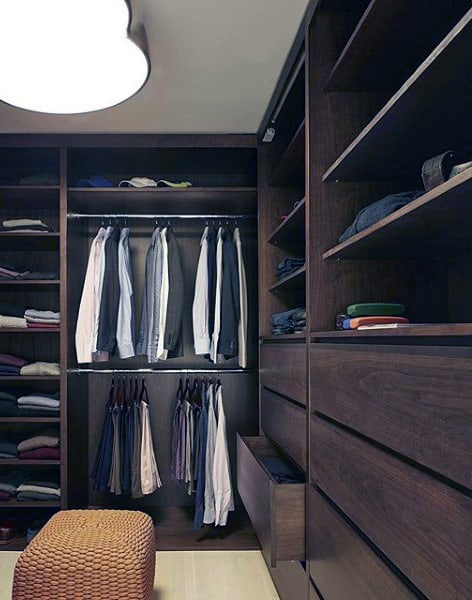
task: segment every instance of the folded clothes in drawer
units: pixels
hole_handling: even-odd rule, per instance
[[[305,476],[293,466],[288,463],[287,461],[280,457],[264,456],[260,456],[259,460],[268,471],[277,483],[305,483]]]

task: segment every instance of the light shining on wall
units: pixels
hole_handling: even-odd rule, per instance
[[[60,114],[83,113],[113,106],[131,97],[145,84],[149,73],[149,65],[145,52],[128,37],[130,14],[128,4],[122,0],[0,0],[0,101],[28,110]]]

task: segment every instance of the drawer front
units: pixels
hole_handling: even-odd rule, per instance
[[[275,566],[277,561],[296,560],[305,560],[305,484],[277,484],[271,477],[259,461],[258,456],[275,456],[280,455],[267,438],[263,437],[242,438],[238,435],[237,442],[237,468],[238,490],[262,546],[262,551],[268,565]]]
[[[260,373],[261,385],[290,398],[304,405],[307,403],[306,364],[306,345],[297,343],[285,344],[278,344],[265,344],[261,345],[260,364],[261,369]]]
[[[351,600],[404,600],[417,598],[377,555],[315,489],[311,488],[308,492],[308,553],[310,576],[316,583],[325,600],[338,600],[344,598]]]
[[[281,562],[274,568],[269,568],[272,579],[279,595],[280,600],[305,600],[307,591],[307,578],[306,573],[301,564],[296,561]]]
[[[430,599],[450,600],[467,597],[472,587],[472,548],[470,542],[470,529],[472,521],[472,499],[366,442],[318,418],[312,417],[312,448],[316,461],[312,468],[312,476],[318,485],[399,569]]]
[[[271,439],[299,465],[305,470],[306,468],[306,411],[293,403],[263,388],[261,392],[261,427],[267,436]]]
[[[432,348],[401,346],[316,345],[312,344],[310,357],[313,406],[316,411],[326,415],[465,486],[472,488],[472,350],[456,348]]]

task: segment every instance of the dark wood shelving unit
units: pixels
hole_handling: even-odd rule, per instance
[[[391,257],[420,254],[430,255],[434,252],[441,256],[451,252],[456,252],[461,248],[467,248],[470,243],[470,229],[472,221],[472,168],[440,185],[366,229],[323,253],[323,259]]]
[[[0,417],[0,423],[14,424],[15,423],[60,423],[60,417]]]
[[[49,232],[39,233],[35,232],[13,233],[8,233],[0,232],[0,250],[13,250],[23,252],[23,251],[56,250],[59,248],[60,234],[56,232]]]
[[[298,128],[274,171],[270,184],[272,186],[284,187],[293,186],[304,186],[305,150],[305,121],[303,121]]]
[[[49,286],[59,285],[61,281],[57,280],[35,280],[15,279],[11,280],[7,279],[0,279],[0,286],[26,286],[30,287]]]
[[[4,200],[8,201],[9,205],[12,201],[15,207],[26,209],[35,209],[39,204],[42,209],[57,209],[59,202],[59,186],[41,186],[19,185],[0,185],[0,205],[2,205]]]
[[[371,0],[331,71],[324,86],[324,91],[394,91],[413,71],[467,9],[467,2],[455,2],[448,6],[448,11],[439,3],[433,3],[428,0],[418,0],[414,3],[409,0]]]
[[[4,328],[0,328],[0,334],[3,333],[33,334],[36,335],[48,333],[60,333],[61,329],[59,328],[37,329],[39,328],[16,328],[6,327]]]
[[[472,337],[472,323],[445,323],[417,324],[416,326],[412,322],[411,326],[398,328],[384,329],[356,330],[332,331],[311,332],[310,337],[315,341],[326,338],[343,338],[388,337],[467,337]]]
[[[305,216],[306,200],[304,197],[297,206],[288,214],[286,219],[271,233],[267,240],[268,243],[284,248],[293,248],[302,250],[304,255],[305,237]]]
[[[61,508],[61,502],[49,501],[24,501],[12,499],[7,501],[0,501],[0,507],[9,508]],[[1,549],[5,550],[9,550],[12,548],[1,546]]]
[[[263,342],[274,342],[279,341],[281,342],[293,340],[302,341],[300,340],[305,340],[307,335],[305,331],[301,333],[297,333],[280,335],[268,335],[261,338]]]
[[[306,269],[306,264],[292,273],[271,286],[270,285],[269,291],[274,292],[290,290],[299,289],[304,285],[305,281]]]
[[[130,202],[135,202],[136,213],[165,213],[186,214],[210,212],[221,213],[233,212],[237,214],[257,214],[257,187],[193,187],[182,189],[174,188],[69,188],[68,195],[72,209],[76,208],[78,212],[95,213],[129,211]]]
[[[35,376],[25,376],[19,375],[17,376],[0,376],[0,382],[9,382],[14,383],[23,382],[36,381],[40,382],[44,381],[48,382],[55,381],[60,382],[60,376],[43,376],[39,375]]]
[[[25,460],[16,458],[18,459],[0,459],[0,466],[19,466],[21,465],[26,466],[60,466],[60,460]]]
[[[418,178],[421,172],[421,163],[444,150],[444,131],[441,124],[447,122],[450,147],[461,147],[468,142],[470,118],[469,113],[471,90],[465,89],[463,94],[449,94],[450,86],[457,87],[466,86],[467,76],[472,64],[472,57],[469,50],[472,25],[472,8],[467,13],[344,151],[324,173],[322,181],[351,180],[382,180],[409,176]],[[385,146],[385,139],[389,140],[388,150]],[[408,138],[408,133],[415,133]]]

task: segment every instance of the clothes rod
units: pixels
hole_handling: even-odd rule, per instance
[[[67,374],[121,374],[125,373],[132,374],[140,374],[144,373],[153,374],[157,374],[161,373],[166,374],[207,374],[214,373],[219,375],[227,373],[227,374],[242,373],[253,373],[258,372],[254,369],[245,369],[241,368],[233,369],[216,369],[212,368],[206,369],[184,369],[180,368],[170,369],[151,369],[147,368],[129,369],[84,369],[79,368],[75,369],[68,369]]]
[[[68,213],[66,217],[71,219],[76,218],[86,218],[119,219],[117,218],[128,219],[132,218],[135,219],[223,219],[228,220],[249,219],[253,219],[257,218],[257,215],[244,214],[240,215],[230,214],[168,214],[99,214],[77,213]]]

